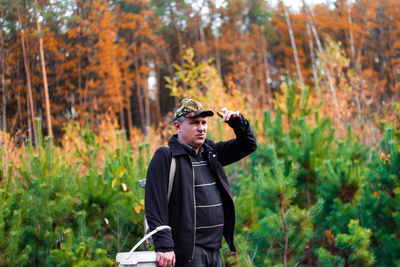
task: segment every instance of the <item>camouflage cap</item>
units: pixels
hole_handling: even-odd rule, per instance
[[[183,99],[179,106],[174,109],[174,121],[181,116],[190,117],[204,116],[205,117],[212,116],[214,115],[213,111],[209,110],[205,110],[202,104],[199,102],[195,100],[187,98]]]

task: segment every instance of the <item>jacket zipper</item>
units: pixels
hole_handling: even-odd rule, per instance
[[[190,156],[189,157],[191,162],[193,177],[192,189],[193,191],[192,196],[193,194],[194,211],[194,232],[193,247],[191,260],[192,259],[194,258],[195,250],[196,231],[196,212],[197,214],[196,207],[195,189],[195,174],[192,160]]]

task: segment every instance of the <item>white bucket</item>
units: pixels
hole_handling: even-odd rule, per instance
[[[116,260],[118,262],[118,266],[121,267],[156,267],[156,252],[154,251],[141,251],[139,252],[134,252],[131,257],[127,260],[126,261],[127,256],[128,258],[129,252],[127,252],[117,253]]]
[[[159,231],[168,229],[168,230],[172,229],[168,226],[160,226],[145,236],[132,248],[130,252],[123,252],[117,253],[116,258],[119,267],[156,267],[156,251],[141,251],[135,252],[135,249],[139,246],[146,240],[154,234]]]

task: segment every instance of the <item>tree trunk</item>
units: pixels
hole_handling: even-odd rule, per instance
[[[79,54],[78,58],[79,57],[77,61],[78,73],[78,85],[79,103],[81,105],[83,105],[83,94],[82,77],[82,67],[81,58]]]
[[[3,30],[1,29],[0,29],[1,49],[1,56],[0,54],[1,60],[1,66],[2,72],[1,77],[2,87],[1,85],[2,95],[2,107],[1,113],[2,115],[1,120],[0,131],[1,129],[5,132],[7,131],[6,116],[6,97],[5,70],[4,57],[5,59],[4,42]],[[3,15],[2,13],[2,17],[3,19]]]
[[[350,45],[351,57],[354,67],[356,63],[355,55],[356,55],[355,51],[355,47],[353,34],[352,27],[352,21],[351,10],[349,1],[346,0],[344,4],[346,5],[347,13],[347,19],[350,26],[348,30],[349,32]],[[355,69],[357,69],[356,66]]]
[[[21,117],[21,104],[20,97],[21,93],[22,92],[18,91],[17,96],[17,111],[12,123],[11,126],[9,133],[12,134],[14,133],[14,129],[18,119],[18,117]]]
[[[150,105],[149,96],[150,98],[149,90],[147,73],[142,73],[140,74],[144,76],[142,77],[141,77],[144,82],[143,81],[144,94],[145,122],[145,130],[144,132],[146,136],[148,133],[149,128],[150,124]],[[141,63],[142,66],[144,71],[146,67],[145,55],[144,57],[144,50],[140,51]],[[140,43],[143,44],[144,43],[143,38],[141,35],[140,39]]]
[[[218,33],[216,33],[215,38],[215,44],[216,60],[216,66],[219,74],[222,75],[221,64],[220,48],[219,43],[219,38]]]
[[[136,93],[139,109],[139,113],[142,129],[144,131],[146,130],[145,117],[144,109],[142,99],[141,86],[141,82],[139,66],[138,51],[136,43],[135,45],[136,49],[135,50],[136,55],[134,57],[135,63],[134,61],[135,67],[136,89]]]
[[[282,7],[284,8],[285,17],[287,26],[288,26],[288,30],[294,57],[296,67],[296,71],[299,79],[300,81],[301,87],[303,87],[303,79],[300,66],[298,57],[297,52],[293,31],[291,25],[289,14],[286,7]]]
[[[133,128],[132,114],[131,107],[131,96],[129,95],[128,94],[126,98],[127,100],[127,111],[128,121],[129,133],[130,139],[132,138]]]
[[[324,53],[321,42],[318,35],[316,28],[311,18],[311,11],[306,4],[304,0],[302,0],[307,19],[311,28],[315,40],[319,51],[321,55],[324,55]],[[325,69],[328,80],[329,86],[332,93],[333,100],[335,107],[337,110],[339,109],[337,100],[335,86],[334,88],[332,77],[329,69],[327,68]]]
[[[52,137],[53,135],[51,119],[50,106],[47,77],[46,66],[43,47],[43,39],[41,33],[41,27],[39,22],[38,9],[37,0],[35,0],[34,3],[35,7],[35,11],[37,30],[39,34],[39,45],[41,64],[43,83],[44,87],[45,101],[46,114],[47,120],[48,136]]]
[[[309,44],[310,53],[312,68],[314,81],[314,85],[315,83],[317,93],[321,92],[320,91],[318,76],[318,73],[315,62],[315,57],[313,43],[310,26],[307,20],[306,25],[307,29],[307,33]]]
[[[123,88],[118,88],[119,109],[120,117],[120,128],[121,130],[125,130],[125,121],[124,106],[122,94],[121,89]],[[116,82],[115,84],[117,84]]]
[[[262,37],[262,46],[261,44],[262,50],[262,55],[263,61],[262,63],[265,74],[266,80],[266,91],[264,95],[264,98],[266,98],[266,102],[269,109],[272,110],[272,94],[271,85],[272,81],[269,67],[268,58],[268,53],[266,47],[267,46],[264,34],[264,28],[263,26],[261,31]]]
[[[183,41],[181,33],[179,28],[174,22],[174,25],[176,32],[178,43],[179,53],[179,57],[182,70],[186,69],[185,68],[184,64],[184,60],[183,55],[184,55],[183,50]],[[184,89],[187,90],[187,88]],[[184,86],[186,86],[185,84]]]
[[[379,9],[383,10],[381,11],[377,14],[377,26],[379,30],[378,33],[378,47],[377,52],[379,60],[379,80],[383,80],[384,76],[383,72],[384,68],[385,59],[384,56],[384,46],[385,46],[383,37],[385,32],[384,27],[384,16],[383,11],[384,7],[382,1],[382,0],[380,2],[380,4]]]
[[[306,207],[308,211],[311,205],[310,193],[309,184],[308,178],[307,178],[305,183],[306,197],[307,203]]]
[[[283,196],[280,196],[279,203],[280,214],[283,226],[284,234],[284,252],[282,258],[283,266],[286,267],[287,267],[287,263],[288,245],[288,237],[290,229],[289,228],[286,220],[287,212],[284,212],[284,201]]]
[[[170,6],[171,2],[169,2],[170,14],[171,14],[170,16],[173,26],[174,30],[175,28],[178,44],[178,51],[179,49],[178,56],[179,58],[182,71],[185,70],[185,67],[183,55],[184,55],[183,50],[183,40],[181,32],[175,20],[175,14],[172,7]],[[185,91],[185,93],[188,89],[186,83],[183,83],[182,85]]]
[[[19,5],[16,1],[16,4],[18,19],[20,25],[21,37],[21,42],[23,53],[24,64],[27,82],[28,95],[28,99],[27,103],[29,112],[30,113],[30,117],[28,120],[29,130],[30,128],[30,136],[33,141],[33,142],[36,146],[37,139],[36,126],[35,119],[35,115],[33,103],[33,99],[31,83],[31,76],[28,58],[27,55],[25,44],[25,40],[24,35],[25,33],[23,29],[21,17],[19,7]],[[33,138],[32,138],[32,134],[31,133],[33,133]]]
[[[258,72],[260,87],[259,94],[258,98],[259,96],[260,105],[261,109],[263,109],[266,103],[263,101],[265,101],[266,87],[266,80],[264,76],[264,64],[262,56],[262,51],[260,56],[259,54],[258,63]]]
[[[205,34],[203,25],[202,24],[203,20],[200,19],[198,25],[199,23],[199,29],[200,39],[202,46],[204,50],[201,52],[204,52],[203,56],[202,54],[203,60],[207,60],[208,58],[208,53],[209,51],[207,46]],[[207,1],[201,1],[202,4],[201,9],[207,9],[210,7],[206,6]]]
[[[182,71],[186,70],[185,69],[184,59],[183,42],[180,30],[178,27],[178,26],[175,25],[176,30],[177,34],[179,50],[179,57]],[[186,93],[188,89],[187,86],[187,85],[184,81],[182,84],[182,85],[185,91]]]
[[[251,66],[251,62],[249,57],[245,57],[244,59],[240,58],[241,59],[244,61],[244,73],[241,74],[243,74],[244,82],[244,90],[247,95],[252,95],[251,88],[251,82],[250,78],[251,70],[250,71]],[[243,38],[243,36],[240,32],[239,34],[239,38],[243,41],[240,42],[240,52],[243,54],[248,55],[248,46],[247,42],[248,38]]]
[[[166,64],[170,80],[171,79],[173,79],[174,75],[173,67],[172,66],[172,62],[169,51],[168,50],[165,46],[165,43],[163,43],[161,47],[162,47],[162,53],[164,57]],[[179,104],[178,103],[178,101],[177,97],[174,97],[175,105]]]
[[[120,119],[120,127],[121,131],[126,129],[125,116],[124,108],[123,85],[122,79],[123,79],[122,75],[123,75],[120,69],[120,65],[118,61],[117,61],[117,55],[114,56],[116,56],[114,59],[113,57],[112,68],[115,69],[111,72],[112,78],[113,76],[114,90],[115,90],[117,94],[118,104]]]
[[[156,83],[157,81],[155,98],[156,110],[156,114],[157,126],[161,121],[161,114],[160,99],[160,95],[159,93],[161,89],[160,86],[160,81],[161,77],[160,68],[156,66]]]
[[[205,53],[203,56],[203,60],[207,60],[208,58],[208,51],[206,43],[204,29],[201,24],[200,22],[199,28],[200,40]]]
[[[167,64],[167,68],[168,72],[170,78],[172,79],[174,75],[174,73],[172,65],[172,61],[170,55],[165,46],[164,44],[162,47],[162,49],[166,64]]]
[[[89,108],[90,110],[92,105],[89,106],[88,101],[89,95],[89,84],[87,75],[85,78],[85,87],[83,91],[83,100],[82,109],[85,113],[88,112]]]
[[[28,116],[28,135],[29,141],[30,139],[33,144],[36,144],[36,135],[32,136],[35,130],[33,129],[32,124],[34,124],[34,122],[32,122],[32,117],[31,112],[30,101],[26,101],[27,107],[26,105]]]
[[[23,110],[21,102],[21,98],[23,93],[22,94],[21,90],[17,90],[19,91],[18,96],[18,102],[17,100],[18,109],[21,111],[19,117],[19,123],[21,131],[22,131],[24,123]],[[19,62],[17,64],[17,75],[18,85],[22,84],[23,82],[21,78],[21,70]],[[27,112],[28,118],[29,116],[29,112]],[[23,135],[23,132],[20,134]],[[22,86],[21,87],[22,89]]]

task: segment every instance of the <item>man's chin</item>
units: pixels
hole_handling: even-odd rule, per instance
[[[195,142],[198,147],[202,146],[204,144],[205,138],[201,139],[200,138],[195,141],[197,142]]]

